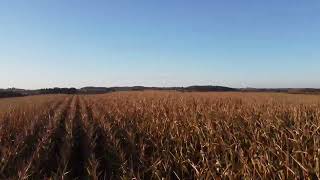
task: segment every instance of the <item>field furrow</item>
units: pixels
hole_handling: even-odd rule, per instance
[[[95,104],[91,103],[90,105],[86,100],[86,110],[88,115],[88,119],[92,130],[92,151],[93,157],[92,161],[95,165],[95,169],[94,174],[97,179],[119,179],[120,163],[119,155],[115,146],[112,141],[111,136],[104,128],[101,122],[103,118],[102,113],[97,110]]]
[[[86,133],[85,133],[80,107],[81,109],[79,97],[78,95],[76,98],[75,110],[75,114],[73,119],[72,120],[72,146],[70,154],[70,158],[69,162],[70,168],[70,172],[69,177],[72,179],[86,179],[88,176],[86,169],[86,166],[89,154],[88,149],[88,138]]]

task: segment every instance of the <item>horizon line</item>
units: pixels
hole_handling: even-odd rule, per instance
[[[320,87],[237,87],[218,85],[199,85],[181,86],[146,86],[142,85],[126,86],[92,86],[88,85],[88,86],[79,87],[69,86],[68,87],[64,86],[65,87],[59,86],[46,87],[36,88],[24,88],[12,87],[2,88],[1,86],[0,90],[18,89],[23,90],[37,90],[44,89],[63,88],[71,88],[80,89],[89,87],[98,88],[120,88],[129,87],[127,88],[134,87],[153,88],[185,88],[197,86],[203,87],[207,86],[216,87],[222,87],[236,89],[271,89],[269,90],[276,89],[320,89]]]

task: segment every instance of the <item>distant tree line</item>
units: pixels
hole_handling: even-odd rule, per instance
[[[241,92],[276,92],[283,93],[306,94],[320,94],[320,89],[308,88],[276,88],[270,89],[264,88],[266,89],[260,88],[245,88],[239,89],[221,86],[207,86],[200,86],[178,87],[152,87],[136,86],[128,87],[130,86],[124,87],[93,87],[91,86],[78,89],[74,88],[57,88],[59,87],[34,90],[16,89],[17,88],[0,89],[0,98],[13,97],[18,97],[31,95],[48,94],[100,94],[113,92],[126,91],[136,91],[157,90],[161,91],[163,90],[168,91],[191,92],[232,92],[236,91]]]
[[[78,93],[78,90],[75,88],[48,88],[44,89],[40,89],[39,91],[39,94],[74,94]]]
[[[25,94],[17,92],[3,91],[1,92],[0,93],[0,98],[15,97],[20,97],[25,96]]]

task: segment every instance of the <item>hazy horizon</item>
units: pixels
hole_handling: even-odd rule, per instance
[[[78,87],[72,86],[63,86],[61,87],[57,86],[49,87],[31,88],[12,87],[2,88],[1,86],[0,89],[14,89],[33,90],[44,89],[61,88],[74,88],[79,89],[89,87],[101,88],[99,87],[105,88],[124,87],[139,87],[158,88],[184,88],[192,86],[217,86],[230,88],[239,89],[320,89],[320,88],[314,87],[274,87],[237,87],[225,86],[216,84],[210,85],[212,84],[193,84],[195,85],[183,86],[153,86],[135,85],[129,86],[125,85],[121,86],[89,86],[91,85]]]
[[[189,0],[137,1],[102,1],[72,0],[68,1],[58,0],[54,1],[48,0],[39,1],[35,0],[26,1],[20,0],[2,0],[0,6],[0,88],[6,88],[11,87],[29,89],[60,87],[71,87],[98,86],[102,87],[121,86],[137,86],[178,87],[196,85],[214,85],[241,88],[251,87],[258,88],[320,88],[320,20],[320,1],[316,0],[305,1],[291,0],[275,1],[256,1],[248,0],[212,1],[206,0],[199,2]]]

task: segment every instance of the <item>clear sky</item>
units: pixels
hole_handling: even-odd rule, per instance
[[[62,87],[142,85],[149,86],[174,86],[203,85],[211,84],[238,87],[315,87],[320,88],[320,0],[178,0],[19,0],[0,0],[0,88],[14,87],[23,88]]]

